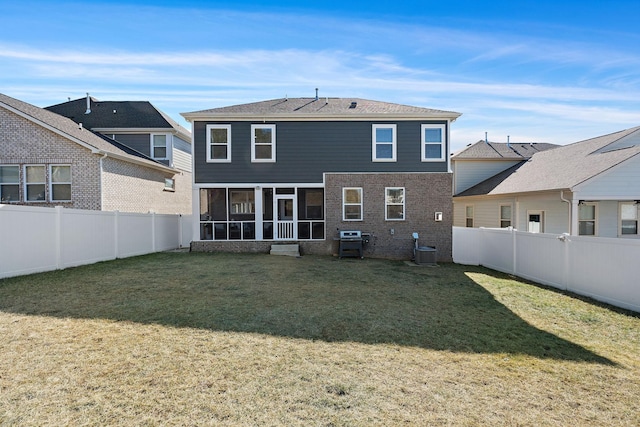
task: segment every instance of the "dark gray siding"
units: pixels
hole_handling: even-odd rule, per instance
[[[379,121],[345,122],[232,122],[232,163],[206,163],[206,124],[229,124],[229,122],[212,122],[194,122],[194,128],[195,183],[321,183],[325,172],[448,172],[447,162],[421,162],[421,124],[447,124],[442,121],[409,121],[405,122]],[[251,163],[251,124],[276,124],[276,163]],[[397,162],[372,162],[372,126],[374,124],[395,123],[397,126]],[[449,150],[448,140],[444,150]]]
[[[133,149],[142,153],[148,156],[151,156],[150,149],[150,134],[115,134],[115,139],[123,144],[127,145]],[[106,136],[111,137],[114,135],[107,133]]]

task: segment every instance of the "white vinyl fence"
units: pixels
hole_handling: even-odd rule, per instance
[[[191,229],[191,216],[94,211],[84,210],[6,205],[0,205],[0,278],[15,276],[58,269],[179,248],[190,245]]]
[[[456,263],[470,265],[479,265],[592,298],[623,308],[640,312],[640,240],[545,234],[538,234],[506,229],[496,229],[453,227],[453,258]]]

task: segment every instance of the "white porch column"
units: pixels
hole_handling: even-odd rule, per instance
[[[255,240],[263,240],[263,194],[261,186],[256,186],[255,191]]]

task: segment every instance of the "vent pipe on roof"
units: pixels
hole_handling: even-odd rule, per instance
[[[89,114],[91,113],[90,104],[90,98],[89,93],[87,93],[86,100],[86,110],[84,114]]]
[[[511,147],[510,144],[510,137],[511,136],[507,135],[507,146],[510,147]]]
[[[318,88],[315,88],[315,93],[316,91],[315,97],[316,102],[319,98],[318,97]]]
[[[488,143],[488,132],[485,132],[485,143],[489,144]]]

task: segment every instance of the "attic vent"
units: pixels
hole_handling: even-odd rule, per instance
[[[357,106],[357,102],[354,101],[353,103],[352,101],[349,107],[351,109],[355,109]]]

